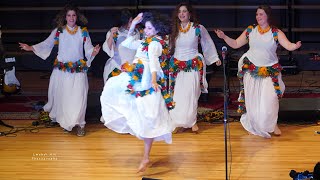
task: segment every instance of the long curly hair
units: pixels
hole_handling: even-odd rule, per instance
[[[57,28],[61,28],[66,25],[66,16],[69,11],[75,11],[75,12],[77,16],[76,24],[80,26],[83,26],[87,24],[88,22],[87,18],[81,13],[77,6],[76,6],[72,4],[66,4],[63,9],[58,13],[55,19],[55,23]]]
[[[178,16],[180,7],[185,6],[187,9],[190,15],[190,21],[197,25],[199,24],[199,22],[197,18],[196,13],[191,4],[190,4],[186,2],[181,2],[183,3],[178,4],[173,12],[172,16],[172,20],[173,20],[171,33],[170,40],[170,50],[171,54],[173,54],[175,50],[175,46],[177,37],[179,34],[179,27],[181,22]]]
[[[144,13],[143,14],[143,19],[141,23],[145,24],[148,20],[149,21],[158,33],[156,33],[160,36],[164,36],[170,34],[170,29],[171,31],[170,24],[171,26],[168,16],[163,15],[156,12],[146,12]]]

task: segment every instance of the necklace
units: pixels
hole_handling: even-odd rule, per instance
[[[66,28],[66,29],[69,34],[73,35],[77,32],[78,28],[78,26],[74,26],[76,27],[72,30],[69,29],[67,25]]]
[[[186,29],[182,29],[181,24],[179,27],[179,31],[183,33],[184,33],[188,32],[191,26],[191,24],[192,23],[188,22],[188,25]]]
[[[270,26],[266,27],[268,28],[262,29],[260,25],[258,25],[258,32],[261,34],[263,34],[269,31],[270,30]]]

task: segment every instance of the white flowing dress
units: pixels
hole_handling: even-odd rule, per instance
[[[243,78],[245,98],[246,113],[242,115],[240,120],[244,128],[249,132],[255,135],[264,137],[269,138],[271,137],[269,133],[274,132],[274,128],[277,123],[279,107],[279,102],[278,97],[275,91],[273,83],[271,77],[262,78],[258,78],[252,77],[247,71]],[[276,53],[277,45],[272,34],[271,30],[261,35],[258,31],[256,26],[249,35],[249,49],[240,59],[238,64],[238,68],[240,71],[243,64],[244,57],[246,57],[256,66],[271,66],[278,63],[278,58]],[[285,90],[285,86],[282,80],[281,73],[278,77],[279,84],[282,94]]]
[[[54,68],[51,75],[49,84],[48,95],[48,103],[42,108],[49,113],[50,118],[59,123],[61,127],[69,131],[76,125],[83,127],[86,125],[85,116],[87,104],[88,82],[87,73],[82,72],[78,73],[71,73]],[[83,43],[84,40],[80,26],[77,32],[71,36],[64,28],[62,33],[60,33],[59,38],[58,52],[57,59],[61,62],[75,62],[84,58],[83,48],[85,51],[85,56],[87,59],[87,65],[89,68],[94,57],[91,56],[94,49],[90,37],[86,37],[86,42]],[[50,54],[54,45],[54,40],[57,30],[58,29],[54,29],[46,40],[33,46],[36,55],[45,60]],[[72,30],[74,28],[68,27]]]
[[[131,77],[126,72],[122,72],[120,75],[110,78],[106,83],[100,98],[102,110],[102,116],[101,120],[106,127],[118,133],[129,133],[140,139],[149,138],[154,138],[155,141],[159,141],[163,140],[167,143],[171,143],[172,139],[171,134],[172,130],[171,119],[164,100],[160,91],[149,94],[142,97],[136,97],[126,92]],[[137,63],[140,59],[143,63],[144,69],[141,82],[135,82],[134,89],[140,91],[149,89],[151,86],[151,76],[152,72],[157,72],[158,77],[163,77],[163,73],[159,61],[159,57],[162,53],[162,46],[159,42],[153,41],[148,45],[148,52],[142,50],[141,40],[137,40],[132,36],[128,36],[128,37],[122,44],[122,45],[131,49],[138,49],[133,63]]]
[[[133,60],[136,53],[136,50],[130,49],[123,46],[121,44],[126,38],[128,34],[128,30],[122,29],[120,28],[118,31],[117,41],[113,41],[111,49],[109,47],[107,42],[110,36],[114,36],[113,35],[109,30],[106,36],[106,39],[102,46],[104,51],[107,53],[110,58],[107,61],[104,68],[103,79],[104,77],[104,83],[106,82],[110,73],[116,68],[120,70],[121,69],[121,65],[125,63],[126,62],[132,63],[132,59]],[[140,35],[138,31],[134,31],[136,32],[134,36],[136,39],[140,39]]]
[[[174,58],[178,59],[180,61],[187,61],[198,56],[202,57],[204,70],[202,78],[199,71],[192,70],[189,72],[180,71],[177,76],[174,89],[174,93],[173,100],[176,104],[174,109],[170,111],[171,118],[172,118],[174,127],[179,127],[190,128],[195,124],[197,120],[197,116],[198,100],[202,92],[207,93],[208,84],[206,80],[206,65],[210,65],[218,61],[219,59],[215,45],[210,36],[207,30],[201,25],[200,26],[201,37],[200,41],[203,55],[199,53],[198,48],[198,36],[196,36],[196,30],[192,24],[190,29],[185,33],[180,32],[176,40],[176,45],[174,54]],[[201,89],[200,84],[200,79],[203,78],[204,89]]]

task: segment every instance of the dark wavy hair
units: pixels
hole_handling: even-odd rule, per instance
[[[76,24],[82,26],[86,25],[88,22],[87,18],[82,14],[78,8],[78,7],[73,4],[66,4],[62,10],[58,13],[55,19],[55,23],[57,28],[61,28],[66,25],[66,16],[69,11],[75,11],[75,12],[77,16]]]
[[[172,16],[172,20],[173,20],[171,33],[170,38],[170,52],[173,54],[175,50],[175,45],[177,37],[179,33],[180,20],[178,16],[180,7],[185,6],[187,9],[190,15],[190,21],[197,25],[199,24],[199,22],[197,18],[196,13],[191,4],[190,4],[186,2],[181,2],[183,3],[178,4],[173,12]]]
[[[133,18],[133,16],[131,12],[128,8],[124,8],[126,9],[122,9],[121,12],[120,18],[120,22],[119,26],[125,28],[127,28],[127,26],[129,22],[130,18]]]
[[[143,13],[143,19],[141,23],[145,24],[148,20],[150,22],[155,29],[157,32],[158,30],[158,35],[163,36],[170,34],[170,29],[171,31],[170,25],[171,27],[170,21],[168,17],[168,16],[160,14],[156,12],[147,12]]]
[[[261,5],[259,6],[258,6],[257,10],[260,9],[264,10],[268,18],[268,23],[270,27],[277,28],[275,24],[275,22],[272,15],[272,8],[270,6],[266,5]]]

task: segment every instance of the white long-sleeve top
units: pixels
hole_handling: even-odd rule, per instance
[[[57,59],[61,62],[75,62],[81,59],[84,59],[83,48],[85,51],[85,56],[87,59],[87,66],[90,67],[91,63],[94,58],[95,57],[90,55],[92,54],[94,48],[91,41],[90,36],[86,37],[86,42],[84,43],[84,39],[82,35],[82,31],[80,27],[79,27],[76,33],[72,35],[67,32],[64,27],[62,32],[59,36],[59,42]],[[49,37],[45,40],[35,45],[33,45],[34,51],[35,54],[44,60],[48,58],[54,46],[55,36],[56,36],[57,28],[51,32],[51,33]],[[74,29],[68,26],[68,27],[70,30]]]
[[[197,56],[198,56],[199,53],[198,48],[198,36],[196,36],[196,28],[193,27],[193,22],[188,32],[184,33],[179,33],[179,34],[176,40],[176,43],[174,55],[175,58],[181,61],[186,61],[192,59]],[[206,65],[210,65],[219,60],[219,58],[215,45],[210,36],[210,35],[204,26],[200,25],[199,24],[201,33],[200,36],[200,42],[203,53],[204,59],[204,61]]]
[[[106,52],[110,58],[109,60],[114,59],[117,64],[120,65],[125,64],[123,63],[127,62],[131,63],[136,52],[135,50],[129,49],[121,45],[122,42],[126,39],[128,34],[128,30],[120,29],[118,31],[117,41],[112,41],[112,44],[111,49],[108,45],[108,39],[113,35],[110,30],[106,35],[106,39],[102,47],[104,52]],[[134,35],[135,40],[136,39],[139,39],[140,35],[138,31],[136,31]]]
[[[162,52],[163,49],[161,44],[158,42],[154,41],[150,42],[149,46],[148,47],[148,51],[142,51],[143,46],[142,44],[143,40],[138,40],[133,36],[128,36],[126,40],[122,42],[122,45],[130,49],[135,49],[137,50],[133,63],[137,63],[139,59],[143,61],[145,65],[146,62],[150,68],[150,74],[153,72],[157,72],[158,77],[163,77],[163,72],[161,68],[159,60],[159,56],[161,56]],[[162,38],[158,37],[156,37],[160,39]]]

